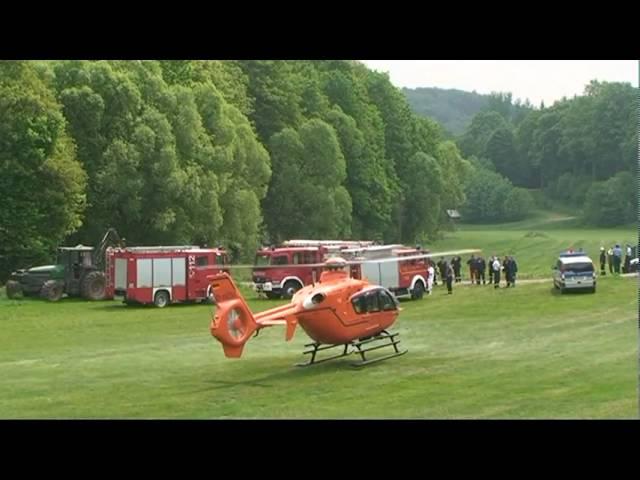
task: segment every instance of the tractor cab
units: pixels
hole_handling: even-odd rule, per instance
[[[62,247],[58,248],[57,264],[61,266],[64,270],[64,278],[67,293],[74,296],[81,294],[81,285],[86,274],[96,269],[93,258],[94,247],[79,245],[75,247]]]

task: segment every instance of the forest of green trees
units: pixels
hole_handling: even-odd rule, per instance
[[[581,215],[584,223],[596,226],[609,226],[630,223],[637,219],[636,170],[638,150],[638,89],[623,83],[605,83],[593,81],[585,89],[585,95],[560,101],[549,107],[527,108],[512,104],[511,94],[492,94],[489,107],[474,116],[470,125],[457,140],[462,155],[481,169],[482,174],[471,175],[466,190],[479,191],[489,170],[516,187],[541,190],[547,206],[562,205],[570,208]],[[485,215],[477,203],[468,201],[464,210],[479,221],[491,221],[496,219]],[[530,203],[521,189],[521,202]],[[488,210],[496,210],[492,205],[483,205]]]
[[[361,238],[410,243],[431,238],[449,224],[445,209],[460,209],[474,221],[521,219],[533,208],[527,188],[543,188],[550,198],[598,207],[587,219],[597,224],[626,222],[635,212],[634,204],[627,202],[637,146],[634,89],[629,85],[592,83],[584,96],[539,109],[512,103],[510,95],[492,95],[461,136],[452,140],[437,122],[413,112],[401,90],[391,85],[388,76],[351,61],[0,61],[0,279],[13,269],[50,260],[58,244],[95,244],[107,228],[113,226],[132,244],[225,244],[249,259],[258,245],[294,237]],[[616,218],[602,214],[602,208],[611,208]]]
[[[467,166],[454,143],[445,139],[437,123],[412,113],[403,94],[389,82],[388,75],[370,71],[362,64],[350,61],[59,61],[37,62],[0,61],[0,179],[3,201],[0,211],[0,271],[4,276],[14,268],[47,260],[60,243],[94,244],[111,225],[131,244],[225,244],[250,257],[261,242],[275,242],[288,237],[347,237],[409,242],[435,234],[446,223],[445,208],[459,208],[464,201],[463,182]]]

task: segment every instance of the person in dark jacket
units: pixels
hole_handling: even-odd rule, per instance
[[[509,260],[508,266],[510,281],[512,287],[515,287],[516,283],[516,279],[517,271],[518,271],[517,264],[513,256],[508,256],[508,262]]]
[[[437,264],[437,266],[441,280],[444,282],[442,283],[446,282],[446,268],[447,264],[444,259],[444,257],[441,257]]]
[[[477,258],[477,266],[476,270],[477,278],[477,284],[479,285],[481,280],[483,285],[486,283],[485,281],[486,263],[484,258],[480,256],[480,257]]]
[[[457,283],[461,282],[461,261],[462,261],[461,257],[457,256],[456,256],[452,258],[451,263],[455,276],[455,282]]]
[[[452,264],[447,264],[446,267],[446,282],[448,293],[448,294],[452,294],[452,287],[454,279],[455,273]]]
[[[607,261],[609,266],[609,270],[610,274],[613,274],[614,273],[613,268],[613,250],[611,246],[607,251]]]
[[[477,269],[476,260],[477,260],[474,254],[472,254],[469,260],[466,262],[469,267],[470,278],[471,284],[477,283],[476,282],[476,267]]]
[[[506,286],[508,289],[511,285],[510,266],[509,258],[510,257],[506,256],[503,258],[502,265],[502,270],[504,273],[505,278],[506,282]]]
[[[600,248],[600,272],[602,276],[606,275],[606,254],[605,249],[602,245]]]

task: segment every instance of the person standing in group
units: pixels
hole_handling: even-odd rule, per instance
[[[455,282],[457,283],[461,282],[461,264],[462,260],[460,256],[456,256],[452,258],[451,262],[451,266],[453,269],[455,277]]]
[[[509,257],[505,255],[502,262],[502,270],[504,273],[505,278],[506,282],[506,286],[507,288],[511,286],[511,282],[509,266]]]
[[[624,261],[623,273],[629,273],[631,257],[632,257],[632,250],[631,246],[627,243]]]
[[[616,244],[613,250],[614,271],[616,274],[620,274],[620,269],[622,258],[622,250],[619,244]]]
[[[516,279],[517,271],[518,271],[517,264],[513,256],[509,256],[509,273],[511,285],[513,287],[515,287],[516,283]]]
[[[467,264],[469,267],[470,277],[471,282],[472,286],[476,281],[476,258],[473,253],[470,258],[467,262]]]
[[[432,293],[432,289],[435,281],[435,269],[431,260],[428,260],[428,266],[427,273],[428,271],[427,284],[427,292],[429,295]]]
[[[446,267],[447,265],[444,259],[444,257],[441,257],[437,264],[438,269],[440,277],[443,283],[446,283]]]
[[[448,294],[452,294],[452,287],[454,280],[455,273],[453,267],[451,263],[447,264],[446,265],[446,282],[448,293]]]
[[[494,277],[493,270],[493,261],[495,260],[495,256],[491,256],[489,259],[488,266],[489,284],[491,285],[493,282]]]
[[[500,278],[501,265],[499,260],[497,256],[492,257],[494,258],[493,262],[491,266],[493,273],[494,288],[499,288]]]
[[[477,258],[477,267],[476,271],[477,277],[477,281],[478,285],[480,284],[480,280],[482,280],[482,284],[485,285],[485,280],[486,264],[485,259],[481,256]]]
[[[434,270],[433,277],[433,285],[436,286],[438,285],[437,279],[438,277],[438,271],[436,265],[436,263],[430,258],[426,260],[427,262],[427,267],[431,266]],[[428,272],[428,267],[427,270]]]
[[[602,276],[606,275],[606,254],[604,246],[601,246],[600,249],[600,259],[599,257],[600,263],[600,272]]]
[[[610,275],[611,274],[613,274],[613,249],[610,247],[607,252],[607,257],[609,268]]]

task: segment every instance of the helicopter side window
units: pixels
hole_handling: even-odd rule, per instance
[[[355,312],[359,314],[366,313],[366,303],[365,296],[362,295],[353,299],[352,298],[352,302]]]
[[[382,308],[383,311],[395,310],[397,308],[394,300],[386,291],[382,290],[379,291],[379,296],[380,304]]]
[[[365,299],[366,297],[367,311],[369,313],[376,312],[380,312],[380,305],[378,295],[378,291],[374,291],[366,294]]]

